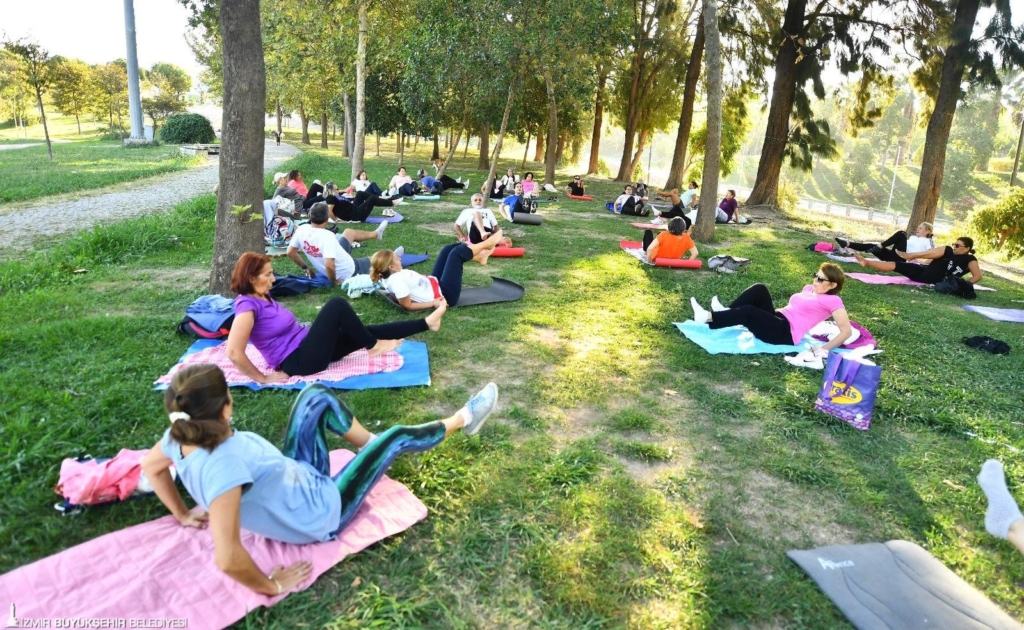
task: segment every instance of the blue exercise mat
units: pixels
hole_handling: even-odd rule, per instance
[[[440,195],[416,195],[412,198],[417,201],[433,201],[440,200]]]
[[[429,259],[429,254],[402,254],[401,259],[402,267],[406,267],[424,262]]]
[[[379,224],[386,220],[390,224],[401,222],[405,219],[400,213],[396,212],[393,217],[374,216],[368,217],[365,222],[373,224]]]
[[[396,351],[403,357],[403,367],[397,371],[355,376],[339,381],[318,381],[330,388],[342,390],[360,390],[382,388],[393,388],[417,386],[427,386],[431,384],[427,347],[424,342],[405,340]],[[194,342],[177,362],[181,363],[188,355],[222,344],[224,340],[201,339]],[[254,382],[243,386],[253,390],[268,389],[283,389],[300,390],[305,387],[306,383],[266,386]],[[167,384],[155,385],[154,390],[161,391],[167,388]]]
[[[689,339],[711,354],[751,354],[772,353],[779,354],[800,352],[820,343],[815,339],[813,344],[807,342],[811,338],[805,337],[804,342],[801,346],[789,345],[777,345],[769,344],[755,338],[753,334],[743,326],[736,326],[718,329],[710,329],[707,324],[699,324],[691,320],[673,324]]]

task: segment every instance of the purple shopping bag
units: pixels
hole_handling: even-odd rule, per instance
[[[840,419],[860,430],[868,430],[871,420],[881,373],[881,367],[851,359],[837,352],[831,351],[828,358],[820,391],[815,402],[815,409]]]

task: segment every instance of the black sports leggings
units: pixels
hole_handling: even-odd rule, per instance
[[[869,251],[881,260],[893,262],[904,262],[903,258],[899,257],[896,251],[906,251],[908,240],[907,233],[903,231],[898,231],[880,244],[855,242],[848,242],[848,248],[860,251]]]
[[[312,324],[306,337],[294,351],[285,358],[279,369],[290,376],[314,374],[323,370],[332,362],[360,349],[371,349],[379,339],[402,339],[429,329],[425,319],[411,320],[378,325],[365,326],[345,299],[336,297],[331,299],[323,306]]]
[[[934,284],[941,281],[945,278],[948,261],[947,257],[934,260],[929,265],[922,265],[915,263],[905,261],[901,259],[894,261],[896,272],[912,280],[928,284]]]
[[[465,184],[457,182],[456,180],[447,175],[443,175],[437,180],[441,182],[442,190],[455,189],[465,189]]]
[[[467,245],[460,243],[454,243],[445,246],[441,249],[435,262],[431,275],[435,277],[438,281],[441,292],[449,306],[456,306],[461,295],[463,268],[464,263],[473,258],[473,252]]]
[[[366,191],[357,193],[353,201],[349,201],[340,197],[329,197],[327,201],[336,220],[347,221],[358,221],[363,222],[371,213],[374,207],[389,207],[393,205],[391,201],[383,199]]]
[[[726,311],[713,312],[709,328],[714,329],[743,325],[758,339],[767,343],[778,345],[794,345],[789,320],[775,309],[769,291],[764,284],[754,284],[738,296]]]

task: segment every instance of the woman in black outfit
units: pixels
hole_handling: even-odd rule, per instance
[[[357,192],[352,202],[342,196],[333,182],[327,182],[325,201],[328,205],[332,217],[337,221],[355,221],[364,222],[371,213],[374,207],[390,208],[401,203],[401,198],[390,200],[382,198],[365,191]],[[393,211],[385,211],[385,216],[393,216]]]
[[[983,275],[977,260],[973,253],[973,240],[968,237],[960,237],[952,246],[938,247],[927,251],[916,253],[898,252],[903,260],[898,262],[866,260],[859,252],[855,252],[855,257],[861,266],[883,271],[894,271],[912,280],[927,284],[938,283],[948,276],[961,277],[970,273],[969,283],[976,284],[981,280]],[[928,265],[924,265],[907,262],[914,259],[931,260]]]

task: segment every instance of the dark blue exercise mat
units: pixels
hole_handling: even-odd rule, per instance
[[[945,630],[964,629],[1020,630],[1021,625],[921,547],[908,541],[895,540],[887,542],[824,547],[810,550],[787,552],[787,556],[804,570],[857,629],[914,630],[930,628]]]
[[[481,287],[462,287],[457,307],[516,301],[522,298],[525,293],[525,287],[514,282],[497,277],[492,277],[492,284]],[[392,294],[383,289],[379,289],[378,294],[394,306],[404,311],[409,312],[396,300]]]
[[[399,213],[395,212],[393,216],[389,217],[379,216],[373,216],[367,217],[365,222],[373,224],[379,224],[386,220],[390,224],[397,223],[403,221],[404,217]]]

